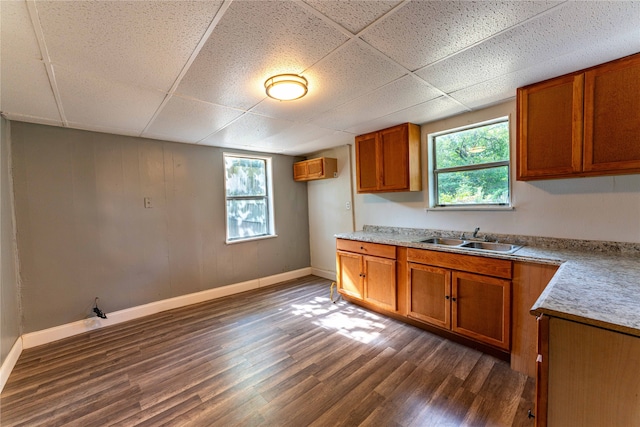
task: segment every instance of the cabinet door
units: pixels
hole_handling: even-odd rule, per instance
[[[511,284],[510,280],[496,278],[469,273],[458,272],[454,271],[452,275],[452,312],[451,329],[455,332],[509,351],[510,341],[510,305],[511,297],[510,292]]]
[[[312,179],[315,178],[322,178],[324,175],[324,158],[318,158],[316,159],[309,160],[305,163],[307,163],[307,169],[308,178]]]
[[[302,161],[304,162],[298,162],[293,164],[293,170],[294,180],[306,180],[308,175],[308,169],[307,162]]]
[[[517,96],[517,180],[523,180],[568,175],[582,170],[583,104],[583,90],[584,74],[566,76],[518,89]]]
[[[357,192],[363,192],[374,191],[378,189],[377,140],[377,132],[356,137],[355,141],[356,153],[356,164]]]
[[[409,189],[409,168],[408,125],[401,125],[381,131],[379,139],[380,149],[380,161],[378,165],[381,172],[380,190],[388,191],[392,190]]]
[[[408,316],[437,326],[450,329],[450,310],[451,306],[450,299],[451,270],[419,264],[412,263],[408,263],[408,293],[407,298],[408,312]]]
[[[337,251],[337,267],[338,289],[343,293],[354,298],[363,299],[363,275],[362,262],[363,256],[347,252]]]
[[[396,260],[367,256],[363,256],[364,271],[364,282],[365,300],[384,309],[392,311],[396,311],[397,307],[396,268]]]
[[[595,68],[585,73],[585,120],[584,143],[584,171],[611,171],[640,170],[640,54]]]

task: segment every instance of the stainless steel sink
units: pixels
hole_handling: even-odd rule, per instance
[[[490,251],[508,254],[512,253],[521,248],[523,246],[504,243],[477,241],[472,241],[461,239],[437,237],[428,238],[416,241],[416,243],[424,243],[451,247],[455,247],[461,249],[466,249],[484,251]]]
[[[475,241],[471,242],[466,242],[459,247],[464,248],[483,250],[490,251],[505,253],[511,253],[521,248],[521,246],[504,243],[490,242],[478,242]]]
[[[461,245],[466,242],[465,241],[460,239],[448,238],[441,238],[433,237],[435,238],[430,238],[422,240],[419,240],[418,243],[426,243],[440,245],[453,246],[457,246]]]

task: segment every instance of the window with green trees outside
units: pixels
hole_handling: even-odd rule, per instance
[[[274,235],[271,182],[271,159],[267,157],[251,156],[246,156],[224,153],[225,171],[226,213],[227,243],[265,237]]]
[[[478,124],[453,131],[439,133],[432,137],[433,159],[433,194],[435,198],[433,206],[438,207],[451,206],[510,205],[510,188],[509,173],[510,165],[509,122],[507,117],[487,123]]]

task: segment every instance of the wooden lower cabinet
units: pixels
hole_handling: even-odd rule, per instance
[[[450,313],[451,313],[450,295],[451,271],[447,269],[413,263],[408,263],[408,299],[407,304],[409,317],[444,328],[450,329],[451,323]]]
[[[395,246],[338,240],[337,247],[337,267],[338,289],[340,293],[369,303],[388,311],[397,311],[396,255]]]
[[[394,311],[397,309],[396,272],[396,261],[389,259],[365,256],[363,260],[364,267],[363,271],[364,289],[364,299],[365,301],[390,311]]]
[[[505,350],[510,349],[510,323],[511,281],[507,279],[491,277],[472,273],[455,271],[449,269],[409,262],[408,271],[408,317],[440,327],[448,329],[456,333]]]
[[[598,427],[605,426],[617,427],[640,426],[640,338],[551,316],[548,321],[548,330],[542,334],[542,357],[538,380],[536,426],[562,427],[567,426]],[[548,353],[545,361],[545,345]]]
[[[337,263],[338,269],[337,273],[338,279],[338,291],[354,298],[363,299],[364,295],[362,272],[362,255],[346,252],[338,251],[337,256]]]
[[[511,285],[510,280],[454,271],[452,275],[452,289],[451,330],[457,333],[506,350],[510,350],[510,333],[511,295],[510,291]]]

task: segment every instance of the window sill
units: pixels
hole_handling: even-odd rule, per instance
[[[425,212],[434,211],[511,211],[515,210],[515,206],[444,206],[440,207],[429,207],[425,208]]]
[[[241,243],[259,240],[269,239],[279,237],[276,233],[271,235],[267,235],[252,237],[245,238],[241,239],[229,240],[225,240],[225,243],[229,245],[232,244]]]

